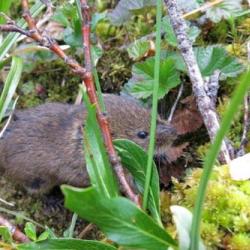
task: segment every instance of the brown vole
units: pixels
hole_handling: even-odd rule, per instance
[[[28,190],[33,193],[43,193],[47,192],[55,186],[63,184],[70,184],[74,186],[85,186],[89,185],[89,178],[85,166],[82,148],[82,125],[86,115],[86,110],[83,105],[74,105],[54,103],[48,103],[36,107],[21,111],[16,111],[8,127],[0,141],[0,171],[13,182],[21,184]],[[105,94],[104,99],[113,138],[126,138],[132,140],[147,150],[149,140],[150,118],[150,110],[142,107],[135,101],[128,98],[109,94]],[[171,145],[176,136],[174,128],[158,118],[157,125],[156,146],[157,152],[162,156],[165,147]]]

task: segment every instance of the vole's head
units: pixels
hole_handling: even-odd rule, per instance
[[[113,138],[124,138],[129,139],[142,146],[146,151],[149,145],[150,129],[151,113],[149,109],[144,108],[135,101],[129,99],[125,97],[120,97],[112,95],[105,95],[105,101],[108,113],[109,120],[111,124],[111,130]],[[165,121],[158,118],[157,123],[155,151],[156,156],[164,154],[164,149],[171,145],[176,138],[176,131],[173,126],[169,124]]]

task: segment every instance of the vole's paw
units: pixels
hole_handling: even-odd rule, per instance
[[[64,207],[64,199],[62,194],[59,189],[58,191],[57,188],[54,188],[49,194],[44,196],[42,200],[43,202],[43,207],[47,214],[48,214],[51,216],[52,216],[62,211]]]

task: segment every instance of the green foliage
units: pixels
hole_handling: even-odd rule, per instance
[[[166,40],[171,46],[176,47],[177,47],[177,39],[175,35],[174,31],[170,23],[170,20],[168,16],[165,16],[162,21],[163,23],[163,28],[166,33],[165,38]],[[201,31],[200,30],[198,27],[190,25],[191,24],[187,22],[189,25],[187,32],[189,38],[191,42],[195,42],[196,39],[199,35]]]
[[[250,241],[250,233],[249,235],[250,227],[250,211],[249,207],[250,197],[250,188],[249,181],[236,181],[232,180],[229,171],[228,166],[224,166],[220,167],[215,167],[209,182],[205,202],[203,207],[201,231],[201,235],[207,246],[213,248],[222,246],[226,249],[248,249],[241,246],[247,246],[246,243]],[[189,208],[193,208],[197,194],[200,179],[202,175],[202,169],[195,169],[185,179],[183,183],[176,183],[174,194],[172,197],[172,203],[181,205]]]
[[[47,230],[43,232],[43,233],[38,236],[37,237],[36,227],[33,223],[29,222],[27,222],[25,226],[24,231],[27,237],[31,240],[35,242],[43,241],[49,238],[50,234],[51,233]]]
[[[8,14],[9,11],[12,3],[14,1],[12,0],[7,0],[3,1],[0,1],[0,13],[2,12],[6,14]],[[5,18],[0,16],[0,24],[4,23],[7,21],[4,19]]]
[[[10,231],[7,227],[3,226],[0,226],[0,234],[1,238],[5,241],[4,242],[8,243],[12,243],[13,239],[12,241],[12,235]]]
[[[130,58],[133,58],[131,59],[136,60],[142,57],[143,57],[143,55],[147,52],[150,47],[150,45],[148,41],[144,41],[136,40],[134,43],[130,44],[130,45],[127,50]]]
[[[147,156],[146,152],[139,146],[133,142],[128,140],[122,139],[118,139],[114,141],[116,148],[118,153],[121,158],[122,165],[126,167],[133,176],[141,194],[143,194],[144,190],[146,176]],[[160,190],[159,185],[159,178],[156,166],[153,161],[153,168],[150,186],[148,205],[148,209],[149,209],[155,221],[161,225],[159,197]]]
[[[66,238],[62,239],[50,239],[45,241],[34,243],[21,244],[16,248],[19,250],[36,250],[40,249],[47,250],[60,250],[58,249],[65,250],[99,250],[97,249],[104,250],[113,250],[118,249],[110,245],[95,241],[90,241],[86,240],[86,241],[75,239],[69,239]]]
[[[52,18],[55,21],[59,23],[65,27],[64,32],[64,42],[74,48],[81,47],[82,47],[82,38],[81,27],[81,23],[76,6],[70,3],[66,3],[59,8],[57,8],[55,13]]]
[[[1,43],[0,48],[0,61],[4,60],[3,59],[11,48],[16,42],[17,40],[21,35],[18,33],[9,33]],[[32,6],[31,5],[30,11],[32,16],[34,17],[38,15],[44,8],[45,6],[39,0],[37,3]],[[22,19],[21,20],[17,22],[17,25],[22,28],[26,28],[27,26],[26,22]]]
[[[238,59],[234,57],[229,55],[223,47],[219,46],[209,46],[204,48],[200,47],[194,49],[195,55],[200,69],[203,76],[210,76],[216,70],[220,70],[222,74],[220,78],[224,79],[228,77],[234,77],[238,75],[242,72],[244,68],[242,64],[238,60]],[[182,58],[180,54],[176,53],[170,53],[166,56],[172,58],[175,62],[176,68],[182,72],[186,72],[186,67]]]
[[[108,15],[109,18],[113,24],[118,26],[124,24],[124,22],[128,21],[131,16],[132,16],[133,12],[133,11],[137,11],[137,14],[139,10],[141,11],[146,7],[155,5],[156,1],[152,0],[121,0],[117,5],[113,11]]]
[[[4,116],[9,106],[11,106],[11,108],[12,110],[14,107],[15,103],[11,105],[11,102],[14,95],[21,76],[22,69],[23,63],[22,59],[17,57],[13,57],[11,67],[7,77],[6,81],[4,85],[4,88],[1,94],[0,99],[0,123]]]
[[[108,238],[122,246],[134,248],[155,250],[164,249],[169,246],[175,246],[175,241],[146,214],[133,203],[127,199],[120,197],[108,199],[100,195],[94,187],[86,189],[81,189],[70,187],[64,185],[62,189],[66,199],[65,206],[72,210],[78,214],[83,218],[97,225],[108,237]]]
[[[242,0],[226,0],[210,8],[206,11],[206,16],[214,22],[216,23],[222,20],[223,19],[227,19],[231,17],[233,15],[238,15],[236,14],[242,10]]]
[[[107,198],[116,197],[118,194],[118,189],[107,155],[102,138],[101,132],[97,122],[96,115],[96,111],[95,106],[91,105],[88,98],[86,91],[82,90],[83,97],[88,113],[84,126],[84,138],[83,142],[85,155],[86,164],[88,172],[92,185],[95,186],[98,191],[103,197]]]
[[[138,98],[142,98],[144,99],[149,97],[153,94],[154,80],[154,65],[155,61],[154,58],[150,58],[143,62],[134,64],[132,71],[133,76],[127,84],[126,89],[128,91],[134,96]],[[180,83],[180,79],[179,74],[176,69],[174,61],[171,59],[164,59],[160,61],[159,89],[158,94],[158,98],[162,98],[168,93],[171,88],[176,87]]]
[[[222,120],[220,128],[217,133],[212,145],[211,145],[210,149],[207,154],[204,161],[204,171],[200,183],[197,195],[194,211],[191,233],[191,248],[197,249],[199,242],[199,236],[198,232],[200,231],[200,225],[202,210],[202,208],[205,198],[207,187],[212,170],[220,150],[223,139],[228,131],[233,120],[234,116],[238,111],[241,103],[250,86],[250,70],[248,70],[243,76],[240,83],[237,88],[229,105],[228,109],[225,114]]]

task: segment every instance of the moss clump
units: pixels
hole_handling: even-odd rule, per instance
[[[19,86],[18,91],[20,95],[19,102],[19,106],[26,107],[35,106],[44,102],[51,102],[55,101],[72,103],[75,99],[78,92],[80,81],[79,77],[74,75],[63,61],[59,60],[53,60],[46,62],[41,60],[35,62],[35,66],[31,72],[23,74],[22,81],[23,83]]]
[[[217,249],[221,247],[224,249],[249,249],[250,235],[250,186],[249,181],[233,181],[229,175],[228,166],[223,166],[221,167],[215,167],[208,186],[207,193],[203,209],[202,230],[201,234],[205,244],[213,249]],[[171,204],[177,204],[188,208],[192,210],[193,208],[196,197],[200,179],[202,173],[202,169],[195,169],[186,177],[183,183],[175,181],[174,186],[174,191],[171,198]],[[164,204],[164,199],[161,200]],[[163,215],[166,216],[167,212]]]

